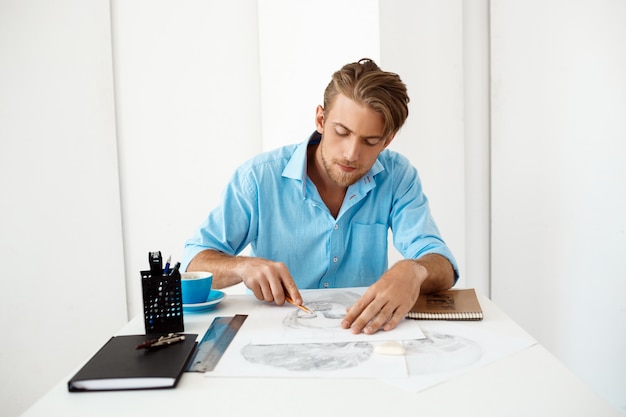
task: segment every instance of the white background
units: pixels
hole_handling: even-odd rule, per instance
[[[619,262],[625,253],[626,161],[626,2],[615,0],[546,1],[372,0],[297,2],[284,0],[210,1],[68,0],[55,2],[0,0],[0,243],[3,329],[0,338],[0,398],[4,415],[15,416],[84,361],[141,306],[139,271],[146,267],[148,251],[158,250],[179,260],[184,241],[216,202],[234,167],[261,151],[304,140],[314,128],[313,115],[332,72],[345,63],[367,56],[404,78],[412,98],[409,121],[392,146],[407,155],[418,167],[441,231],[461,263],[461,286],[474,287],[488,295],[586,382],[625,413],[626,333],[625,273]]]
[[[626,413],[626,271],[623,266],[626,246],[626,2],[609,0],[589,1],[496,1],[491,2],[492,134],[492,299],[575,372]]]

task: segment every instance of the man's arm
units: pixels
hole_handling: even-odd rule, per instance
[[[432,293],[449,289],[455,284],[455,272],[452,265],[448,259],[438,254],[429,254],[413,261],[423,268],[425,268],[426,279],[421,284],[419,293],[415,297],[415,301],[417,301],[417,296],[421,293]]]
[[[187,267],[187,271],[208,271],[213,273],[213,287],[218,289],[228,287],[243,282],[253,292],[257,299],[270,302],[274,301],[279,305],[284,304],[286,295],[290,295],[296,304],[301,305],[303,301],[296,285],[290,273],[285,264],[255,257],[233,256],[214,250],[207,249],[198,253],[191,261]]]
[[[416,302],[420,292],[429,293],[451,288],[455,282],[455,274],[451,263],[443,256],[436,254],[428,254],[416,260],[403,260],[398,262],[384,274],[377,282],[370,286],[360,299],[351,307],[342,323],[343,328],[350,328],[353,333],[357,334],[363,332],[371,335],[381,329],[388,331],[396,327],[406,315]]]

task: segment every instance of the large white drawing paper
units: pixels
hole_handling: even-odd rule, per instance
[[[314,313],[312,315],[290,304],[286,304],[281,307],[269,304],[260,303],[250,314],[240,332],[244,334],[254,344],[277,344],[357,342],[361,341],[368,342],[425,338],[417,322],[413,320],[404,320],[394,329],[390,331],[380,331],[372,335],[362,334],[354,334],[349,330],[341,328],[341,322],[346,313],[346,308],[352,306],[366,288],[302,290],[304,305]]]
[[[373,335],[355,335],[339,326],[346,313],[346,308],[353,305],[365,289],[351,289],[301,290],[305,304],[314,314],[309,314],[288,303],[281,307],[269,304],[259,304],[250,314],[213,371],[207,372],[207,376],[289,377],[360,378],[407,378],[407,369],[404,356],[382,355],[375,353],[377,345],[383,341],[425,337],[416,322],[405,320],[394,330]]]
[[[527,338],[521,338],[498,334],[472,326],[441,321],[435,321],[431,322],[421,321],[420,325],[426,337],[419,340],[407,340],[403,341],[409,378],[393,379],[386,381],[410,391],[419,391],[440,383],[473,369],[484,366],[511,354],[529,347],[535,344],[534,340]]]
[[[516,338],[491,332],[474,326],[440,321],[404,320],[397,330],[369,335],[361,335],[352,340],[350,332],[340,328],[339,324],[347,306],[351,306],[361,293],[359,289],[303,290],[306,306],[322,317],[312,317],[302,319],[306,313],[290,305],[283,306],[261,305],[252,311],[214,370],[205,374],[209,376],[360,378],[378,378],[411,391],[419,391],[440,383],[462,373],[495,361],[514,352],[527,348],[535,343],[532,339]],[[401,354],[380,354],[387,349],[379,349],[390,340],[401,341]]]
[[[273,377],[306,378],[389,378],[407,378],[407,370],[404,356],[379,355],[375,353],[375,345],[382,342],[346,342],[324,343],[270,344],[256,344],[238,334],[213,371],[204,374],[208,377]]]

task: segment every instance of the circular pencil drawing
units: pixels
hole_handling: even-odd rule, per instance
[[[407,357],[407,364],[411,375],[440,372],[463,368],[476,362],[482,357],[482,349],[479,344],[464,337],[448,334],[423,330],[426,339],[408,340],[403,341]]]
[[[253,363],[282,368],[292,371],[309,371],[313,370],[330,371],[354,367],[369,359],[374,349],[369,342],[345,342],[343,343],[316,343],[294,344],[248,345],[243,348],[241,353],[246,360]]]
[[[318,298],[307,299],[305,304],[308,309],[312,311],[312,314],[297,309],[288,314],[283,321],[284,326],[296,329],[321,329],[340,328],[342,319],[345,317],[347,308],[353,305],[359,298],[358,294],[350,292],[336,292],[318,295]]]

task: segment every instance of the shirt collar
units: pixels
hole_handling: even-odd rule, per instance
[[[307,140],[299,144],[282,172],[282,177],[298,180],[301,182],[301,186],[303,198],[306,198],[306,180],[307,172],[306,174],[307,160],[307,150],[309,145],[319,143],[321,136],[316,130]]]
[[[315,130],[307,140],[299,144],[282,172],[283,177],[300,180],[301,184],[303,197],[306,197],[306,184],[307,150],[309,145],[318,144],[321,139],[321,134]],[[365,175],[356,183],[349,187],[349,190],[355,188],[365,193],[375,186],[374,176],[384,170],[383,166],[377,158],[375,163]]]

